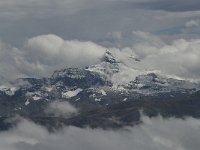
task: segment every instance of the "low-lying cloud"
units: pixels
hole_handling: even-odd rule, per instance
[[[100,59],[108,48],[110,49],[119,60],[124,62],[133,68],[140,68],[140,70],[156,70],[168,75],[175,75],[185,79],[200,80],[200,39],[192,39],[188,40],[184,39],[177,39],[168,45],[158,37],[149,33],[140,31],[135,31],[132,33],[136,39],[131,46],[123,47],[125,46],[119,46],[120,48],[113,47],[109,48],[100,45],[90,41],[79,41],[77,40],[67,41],[55,35],[42,35],[26,40],[24,46],[20,48],[16,48],[2,42],[0,42],[0,83],[22,77],[42,77],[49,76],[56,70],[69,67],[85,67],[99,63]],[[129,61],[131,57],[139,58],[140,62],[135,62]],[[120,35],[120,39],[123,39],[123,35]]]
[[[84,42],[76,40],[70,41],[66,41],[59,37],[55,35],[41,35],[27,40],[22,48],[18,49],[6,44],[2,42],[0,44],[0,77],[1,81],[7,81],[15,79],[21,77],[39,77],[51,75],[54,71],[62,68],[69,67],[84,67],[90,65],[96,64],[100,59],[98,58],[102,57],[106,49],[101,46],[89,41]]]
[[[149,33],[143,33],[142,35],[145,40],[142,41],[137,44],[133,45],[133,50],[137,56],[137,57],[141,59],[141,61],[139,65],[142,65],[139,67],[143,67],[147,69],[154,69],[162,71],[165,74],[171,75],[175,75],[179,76],[183,78],[194,79],[200,79],[200,66],[199,68],[200,60],[200,39],[193,39],[189,40],[181,39],[174,40],[171,44],[166,44],[161,40],[160,39],[155,37],[154,35],[150,36]]]
[[[57,117],[64,117],[66,118],[76,114],[78,111],[75,107],[68,102],[66,101],[56,101],[51,103],[50,103],[45,112],[48,114],[50,114]]]
[[[41,35],[43,36],[39,36],[29,39],[26,43],[24,47],[25,51],[25,58],[26,58],[28,62],[35,64],[39,63],[43,65],[43,67],[47,66],[51,66],[55,67],[57,66],[78,67],[82,67],[93,64],[97,63],[99,58],[104,54],[105,50],[105,48],[92,42],[82,42],[77,40],[69,41],[65,41],[61,38],[55,35]]]
[[[185,26],[190,28],[191,27],[198,27],[200,24],[200,20],[191,20],[187,22],[186,22]]]
[[[49,133],[45,128],[27,120],[23,120],[14,128],[4,132],[0,132],[0,146],[2,150],[44,150],[53,150],[57,149],[62,150],[105,150],[128,150],[132,149],[141,150],[189,150],[198,150],[200,146],[199,140],[200,136],[200,120],[192,118],[187,118],[183,120],[174,118],[167,119],[163,119],[162,117],[153,118],[143,117],[143,124],[136,126],[113,131],[114,130],[108,130],[84,128],[79,128],[71,126],[63,128],[63,129],[53,133]]]

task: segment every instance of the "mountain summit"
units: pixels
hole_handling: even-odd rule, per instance
[[[101,61],[106,62],[113,64],[116,63],[114,64],[118,63],[116,59],[109,50],[106,50],[106,51],[102,58],[101,57]]]

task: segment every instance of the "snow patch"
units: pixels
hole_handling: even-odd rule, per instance
[[[37,101],[41,99],[41,97],[40,97],[36,95],[32,97],[34,101]]]
[[[100,91],[102,95],[106,96],[107,94],[103,89]]]
[[[127,101],[127,98],[125,98],[124,97],[123,102]]]
[[[140,83],[138,84],[137,85],[138,88],[142,88],[144,85]]]
[[[53,87],[45,87],[45,88],[47,92],[51,92],[53,89]]]
[[[175,96],[174,95],[170,95],[170,97],[174,98]]]
[[[71,91],[64,92],[62,93],[62,97],[66,98],[70,98],[74,97],[80,93],[80,92],[84,90],[79,88],[78,89]]]
[[[79,98],[78,98],[74,101],[79,101],[81,99]]]
[[[18,89],[18,88],[15,87],[11,87],[2,85],[1,87],[0,85],[0,91],[1,91],[10,96],[13,96]]]
[[[29,100],[28,99],[25,103],[26,106],[30,104]]]
[[[92,95],[89,96],[92,97],[94,97],[92,98],[96,97],[96,94],[92,94]]]
[[[26,95],[27,98],[32,100],[37,101],[41,99],[42,99],[43,96],[45,96],[45,95],[41,95],[43,94],[39,91],[40,92],[27,92]]]
[[[101,100],[101,98],[95,98],[95,102],[100,102]]]

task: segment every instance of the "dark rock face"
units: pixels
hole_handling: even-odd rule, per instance
[[[170,117],[185,118],[183,117],[191,116],[196,118],[200,118],[200,109],[199,111],[200,103],[200,92],[195,92],[194,94],[185,96],[177,96],[174,100],[173,98],[169,99],[163,101],[159,96],[157,97],[154,96],[150,97],[145,97],[138,99],[131,99],[125,102],[118,103],[108,106],[104,107],[100,107],[93,110],[83,112],[73,117],[69,118],[58,117],[48,116],[25,116],[33,121],[39,124],[46,126],[50,131],[60,128],[65,125],[71,125],[79,127],[87,127],[89,126],[93,128],[101,128],[108,129],[110,128],[115,129],[120,128],[126,126],[132,126],[141,123],[140,116],[141,118],[141,111],[145,115],[150,117],[154,117],[160,115],[167,118]],[[8,118],[3,116],[0,120],[0,130],[4,130],[9,128],[14,125],[8,122],[3,122]]]
[[[115,58],[112,54],[110,54],[112,53],[107,50],[102,58],[101,57],[102,62],[107,62],[111,64],[117,64],[118,62]]]
[[[74,86],[82,88],[96,87],[101,86],[107,85],[111,85],[111,82],[110,84],[108,80],[107,82],[105,78],[100,76],[99,74],[85,70],[86,69],[72,68],[67,68],[69,69],[60,70],[62,71],[57,71],[53,74],[51,82],[52,85],[57,83],[59,82],[63,84],[65,86],[73,87]]]

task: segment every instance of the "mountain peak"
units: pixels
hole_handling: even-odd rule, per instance
[[[106,50],[105,54],[104,55],[101,59],[101,61],[107,62],[112,64],[113,63],[118,63],[118,62],[109,50]]]

